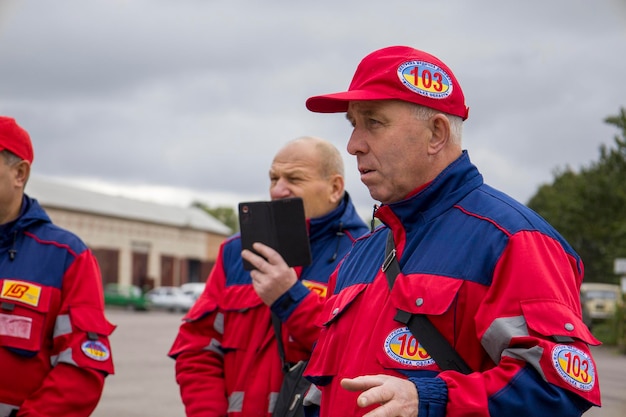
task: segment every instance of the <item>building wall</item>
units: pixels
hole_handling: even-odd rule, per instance
[[[219,246],[226,236],[202,231],[91,214],[43,206],[54,223],[75,233],[91,248],[101,264],[104,282],[117,282],[121,284],[131,284],[153,286],[166,285],[179,285],[189,281],[190,277],[204,281],[217,256]],[[111,276],[113,268],[111,262],[117,262],[117,278]]]

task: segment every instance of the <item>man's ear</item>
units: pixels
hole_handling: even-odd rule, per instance
[[[332,203],[336,204],[343,198],[345,186],[343,176],[338,174],[334,174],[330,180],[330,186],[332,187],[330,197]]]
[[[434,155],[441,151],[450,139],[450,123],[448,119],[445,115],[438,113],[430,119],[430,126],[432,134],[429,143],[429,154]]]
[[[22,160],[11,167],[15,173],[14,178],[17,186],[24,188],[29,178],[30,174],[30,164],[27,160]]]

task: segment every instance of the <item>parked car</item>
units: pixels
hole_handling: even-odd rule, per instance
[[[147,292],[146,296],[150,302],[152,307],[163,309],[174,312],[181,312],[188,311],[196,300],[190,295],[185,293],[181,287],[169,286],[161,286],[153,289]]]
[[[592,321],[599,321],[608,319],[614,316],[617,308],[623,304],[623,296],[619,285],[604,283],[583,283],[581,286],[581,296],[583,304],[588,310],[589,315]]]
[[[182,288],[183,292],[189,295],[193,298],[194,302],[197,300],[204,290],[206,284],[203,282],[189,282],[191,283],[186,283],[181,285],[181,290]]]
[[[150,306],[150,302],[144,295],[139,287],[134,285],[124,285],[113,283],[105,284],[104,291],[104,299],[105,305],[124,307],[139,311],[144,311],[148,310]]]

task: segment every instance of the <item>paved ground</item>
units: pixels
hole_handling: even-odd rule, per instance
[[[137,312],[108,309],[107,314],[110,321],[118,326],[111,339],[117,374],[108,377],[102,399],[92,417],[184,417],[185,413],[179,397],[178,387],[174,379],[174,361],[168,358],[166,354],[176,334],[182,314],[153,311],[149,312]],[[594,348],[594,356],[596,360],[602,388],[603,407],[591,409],[584,417],[626,417],[626,355],[617,354],[613,348]]]
[[[155,311],[141,312],[107,309],[107,316],[110,321],[118,326],[111,339],[116,371],[115,375],[109,376],[105,383],[105,389],[101,400],[92,417],[185,417],[184,409],[180,400],[178,388],[174,378],[174,361],[166,356],[175,336],[182,317],[182,314]]]

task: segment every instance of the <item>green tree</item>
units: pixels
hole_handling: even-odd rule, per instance
[[[239,229],[239,225],[237,213],[233,207],[221,206],[216,207],[212,207],[204,203],[198,201],[192,203],[193,207],[199,208],[205,211],[218,220],[230,228],[236,233]]]
[[[554,184],[541,186],[537,192],[528,202],[528,206],[536,211],[552,224],[570,243],[582,258],[585,265],[585,280],[590,281],[618,283],[618,277],[613,272],[614,259],[626,257],[626,112],[622,107],[618,115],[607,117],[604,121],[621,130],[621,137],[617,134],[614,139],[614,147],[601,146],[599,160],[582,169],[577,173],[569,168],[554,171]]]

